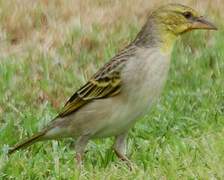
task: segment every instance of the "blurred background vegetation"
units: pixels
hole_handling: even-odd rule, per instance
[[[224,31],[223,27],[224,9],[224,0],[192,0],[186,1],[142,0],[14,0],[0,0],[0,156],[0,179],[7,179],[13,178],[22,179],[149,179],[150,175],[156,179],[224,179],[224,92],[223,88],[224,66]],[[66,100],[76,89],[104,63],[110,59],[116,52],[131,41],[143,24],[151,8],[159,6],[169,2],[183,3],[198,10],[216,24],[219,28],[218,32],[201,31],[188,34],[179,39],[173,54],[173,59],[168,82],[161,99],[149,115],[143,118],[130,133],[128,154],[136,166],[131,173],[126,166],[117,160],[110,148],[112,143],[111,139],[99,140],[94,141],[89,144],[85,162],[85,170],[81,171],[74,167],[74,153],[71,140],[66,140],[59,142],[40,143],[31,147],[29,151],[19,152],[8,159],[5,155],[5,149],[10,145],[31,134],[42,127],[55,116]]]

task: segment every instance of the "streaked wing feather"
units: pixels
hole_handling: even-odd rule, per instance
[[[92,100],[97,99],[109,97],[117,95],[120,91],[121,83],[120,75],[117,75],[117,71],[114,75],[110,74],[110,76],[105,76],[100,78],[96,78],[99,80],[93,79],[92,79],[88,82],[73,95],[67,102],[59,115],[61,117],[67,116],[77,110],[85,104]]]
[[[75,111],[81,107],[85,104],[89,102],[84,100],[78,96],[76,96],[76,98],[72,101],[68,102],[70,101],[67,102],[62,110],[59,114],[59,117],[64,117],[70,114]],[[76,93],[75,95],[77,95]]]

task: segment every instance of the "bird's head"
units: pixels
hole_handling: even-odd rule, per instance
[[[207,20],[201,15],[198,12],[191,8],[183,5],[177,4],[170,4],[165,6],[161,7],[152,13],[151,18],[155,18],[154,19],[159,26],[160,24],[160,28],[166,30],[166,31],[175,35],[179,35],[192,30],[196,29],[200,29],[215,30],[217,29],[212,23]]]
[[[218,29],[214,25],[192,8],[183,5],[177,4],[169,4],[159,8],[152,12],[147,21],[146,25],[145,25],[140,33],[140,35],[144,35],[140,39],[147,38],[153,39],[153,36],[158,38],[159,36],[159,39],[162,43],[164,50],[169,50],[172,48],[175,41],[178,36],[184,33],[197,29],[217,30]]]

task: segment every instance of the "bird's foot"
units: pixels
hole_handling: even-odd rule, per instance
[[[115,152],[118,158],[124,162],[128,167],[130,170],[133,170],[133,165],[131,161],[127,158],[127,156],[115,150]]]
[[[83,165],[82,156],[80,153],[77,153],[75,158],[76,160],[76,164],[80,170],[81,168],[82,170]]]

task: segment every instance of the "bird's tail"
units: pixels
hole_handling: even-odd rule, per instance
[[[40,132],[36,134],[35,134],[29,138],[20,143],[16,144],[13,148],[8,151],[8,153],[9,155],[20,149],[23,149],[31,145],[40,140],[41,140],[41,138],[45,135],[46,131],[41,131],[43,132]]]

